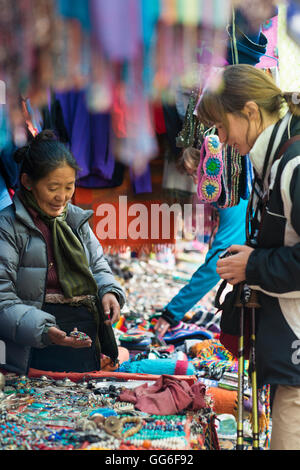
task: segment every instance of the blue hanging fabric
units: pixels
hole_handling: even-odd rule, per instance
[[[161,11],[161,0],[152,0],[149,4],[149,0],[142,0],[141,7],[141,22],[142,26],[143,48],[144,57],[143,72],[143,79],[144,89],[146,94],[150,93],[154,77],[154,61],[155,49],[157,42],[157,38],[156,31],[157,23],[159,19]]]
[[[12,157],[13,154],[16,149],[15,145],[13,144],[10,123],[5,109],[5,105],[0,105],[0,211],[12,203],[8,190],[8,188],[13,189],[17,188],[19,177],[19,167]]]
[[[265,35],[261,32],[261,28],[257,28],[257,30],[250,29],[244,17],[240,11],[236,10],[234,13],[234,19],[232,23],[228,28],[229,40],[227,55],[227,60],[229,64],[238,63],[248,64],[254,66],[258,64],[261,58],[266,52],[268,40]],[[236,42],[237,53],[238,57],[235,57],[232,45],[235,40]]]
[[[91,27],[89,5],[89,1],[85,0],[56,0],[57,4],[57,11],[60,15],[66,19],[75,19],[79,21],[84,31],[90,31]]]

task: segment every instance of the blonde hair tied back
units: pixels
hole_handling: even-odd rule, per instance
[[[222,122],[228,130],[227,114],[234,114],[244,116],[243,111],[245,104],[249,101],[253,101],[258,105],[260,112],[264,111],[268,114],[280,117],[288,107],[291,113],[300,117],[300,94],[289,92],[282,92],[275,82],[270,74],[256,67],[246,64],[237,64],[223,68],[222,85],[217,91],[206,87],[197,106],[198,119],[206,126],[211,126],[218,122]]]
[[[288,108],[291,113],[296,116],[300,116],[300,93],[298,92],[282,92],[282,97],[285,101]]]

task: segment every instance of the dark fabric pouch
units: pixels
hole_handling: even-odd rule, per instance
[[[32,348],[31,353],[30,367],[35,369],[59,372],[87,372],[100,370],[100,351],[98,346],[97,331],[97,326],[92,312],[85,306],[80,305],[76,306],[65,304],[44,304],[43,310],[51,314],[56,318],[56,322],[60,329],[64,331],[68,334],[76,327],[80,331],[85,333],[92,339],[92,344],[90,348],[82,348],[78,349],[56,345],[50,345],[42,349],[36,348]]]
[[[105,320],[108,320],[103,311],[103,308],[101,304],[99,299],[97,299],[96,304],[98,312],[99,317],[98,334],[101,346],[101,353],[111,358],[111,359],[116,364],[118,360],[118,356],[119,352],[115,337],[113,327],[110,325],[105,324]]]
[[[222,312],[220,323],[220,341],[227,350],[236,357],[238,357],[240,330],[240,307],[237,306],[241,296],[241,284],[234,285],[232,290],[226,294],[222,303],[220,303],[220,298],[227,284],[225,279],[220,285],[215,298],[215,307]],[[244,345],[245,359],[249,359],[249,327],[250,329],[249,320],[248,309],[245,307],[244,322]]]

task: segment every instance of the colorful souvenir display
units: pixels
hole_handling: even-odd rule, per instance
[[[3,394],[0,398],[0,450],[104,450],[161,449],[166,450],[209,449],[205,438],[213,436],[216,450],[218,443],[214,428],[214,414],[209,406],[192,414],[187,412],[174,415],[163,416],[139,412],[132,404],[118,401],[120,394],[125,388],[126,382],[120,383],[95,381],[75,383],[68,379],[60,380],[53,380],[44,376],[34,379],[7,374]]]
[[[29,377],[22,377],[12,374],[0,375],[0,433],[0,449],[41,450],[182,450],[225,449],[234,446],[236,436],[224,425],[220,426],[221,438],[217,435],[215,418],[218,414],[231,413],[234,420],[237,376],[237,362],[218,340],[218,329],[207,330],[206,326],[213,323],[212,295],[207,297],[206,305],[197,306],[187,319],[188,323],[181,322],[169,336],[168,344],[155,336],[152,328],[156,320],[156,312],[170,295],[170,290],[179,290],[178,282],[172,278],[175,273],[163,264],[153,260],[124,259],[117,264],[132,274],[128,279],[120,278],[127,290],[128,306],[123,312],[120,320],[114,327],[116,337],[125,344],[134,346],[147,339],[148,347],[130,351],[125,362],[106,378],[99,374],[55,374],[32,371]],[[268,448],[270,415],[268,389],[260,394],[265,396],[263,411],[260,416],[261,434],[261,445]],[[158,407],[166,400],[157,398],[171,395],[175,393],[174,398],[168,400],[169,409]],[[180,268],[187,271],[190,261],[181,261],[177,274],[181,273]],[[247,422],[252,402],[246,401],[245,406],[245,418]],[[157,378],[157,377],[172,377],[168,391],[168,381],[160,383]],[[156,413],[151,412],[147,406],[155,406]],[[141,400],[140,391],[147,397],[146,401]],[[74,336],[79,337],[81,332],[74,330]],[[154,379],[145,382],[146,375]],[[251,437],[251,425],[249,421],[249,437]],[[154,294],[159,288],[160,296]]]
[[[223,169],[222,146],[217,135],[211,135],[205,138],[201,148],[200,161],[197,172],[198,176],[198,181],[197,192],[200,202],[206,202],[210,203],[218,201],[221,191],[221,178]]]

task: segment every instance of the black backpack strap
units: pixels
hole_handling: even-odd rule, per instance
[[[281,119],[279,120],[278,120],[273,129],[269,142],[265,158],[264,163],[261,179],[262,183],[263,184],[266,174],[270,158],[271,153],[277,133],[277,132],[282,121],[282,119]]]
[[[263,186],[263,182],[265,178],[270,157],[271,152],[274,142],[278,128],[282,120],[279,120],[276,124],[273,130],[269,143],[264,164],[262,176],[261,178],[258,178],[256,174],[254,182],[251,195],[249,199],[249,203],[247,208],[246,221],[247,244],[251,245],[252,241],[255,236],[255,232],[259,227],[254,223],[257,218],[257,214],[259,207],[263,218],[264,209],[268,201],[268,195],[265,196],[265,198],[261,199],[261,206],[257,206],[255,214],[253,214],[253,209],[252,204],[256,183],[262,190]],[[300,135],[296,135],[285,141],[283,145],[277,149],[273,161],[273,163],[281,157],[293,143],[300,140]],[[262,219],[260,224],[261,226]]]
[[[279,150],[278,154],[275,157],[274,161],[278,159],[287,151],[288,147],[294,143],[294,142],[299,141],[300,141],[300,135],[295,135],[285,142]]]
[[[217,292],[216,295],[214,303],[216,308],[217,308],[219,312],[219,310],[222,310],[222,304],[220,302],[220,298],[225,288],[226,288],[227,282],[226,280],[223,280],[219,287]]]

